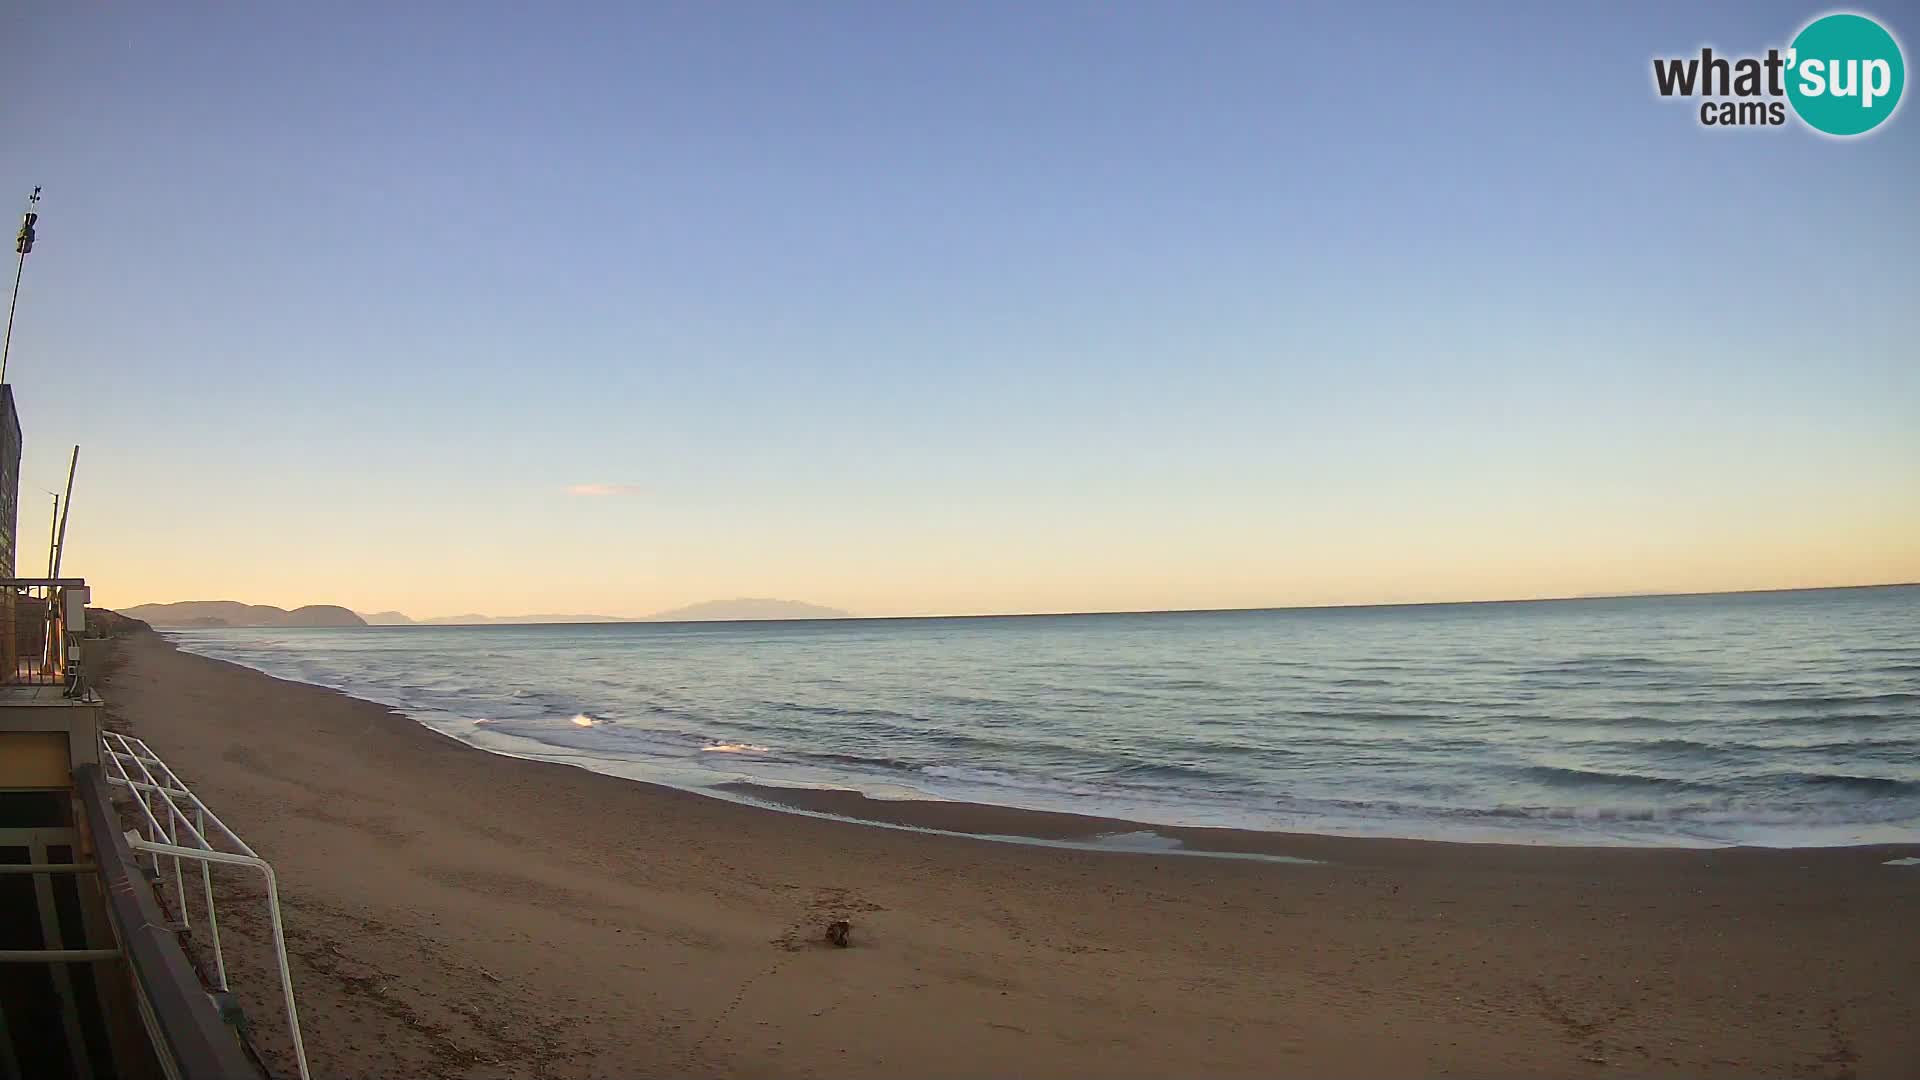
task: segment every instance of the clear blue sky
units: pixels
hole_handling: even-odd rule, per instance
[[[210,597],[439,612],[569,610],[635,613],[723,595],[777,595],[877,613],[1286,604],[1812,584],[1920,578],[1920,122],[1911,103],[1874,136],[1838,143],[1800,128],[1712,132],[1651,89],[1652,56],[1783,46],[1816,5],[1493,5],[870,4],[492,5],[7,11],[0,196],[47,186],[10,369],[28,438],[21,531],[31,554],[70,442],[84,444],[68,564],[112,604]],[[1908,8],[1878,10],[1914,56],[1920,18]]]

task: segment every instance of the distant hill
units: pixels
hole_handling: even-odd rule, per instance
[[[700,603],[637,618],[591,614],[542,613],[513,616],[491,616],[475,613],[414,619],[396,610],[362,614],[335,605],[310,605],[290,611],[270,605],[250,605],[232,601],[196,601],[142,605],[121,610],[119,614],[158,627],[185,628],[252,627],[349,627],[370,626],[531,624],[836,619],[852,617],[847,611],[803,602],[763,598],[739,598]]]
[[[738,598],[730,600],[710,601],[654,614],[645,620],[651,622],[775,620],[808,619],[840,619],[853,617],[847,611],[803,602],[764,598]]]
[[[308,605],[290,611],[270,605],[249,605],[232,601],[188,601],[179,603],[141,605],[120,610],[121,615],[143,621],[155,627],[353,627],[369,625],[360,616],[343,607],[331,605]]]
[[[514,616],[490,616],[474,613],[434,617],[418,620],[408,620],[417,625],[460,625],[604,623],[636,621],[622,617],[587,614],[533,614]]]
[[[850,613],[841,610],[802,602],[759,598],[741,598],[701,603],[637,618],[592,614],[532,614],[512,616],[491,616],[474,613],[415,619],[396,611],[362,614],[361,618],[371,625],[507,625],[698,621],[723,621],[850,618]]]

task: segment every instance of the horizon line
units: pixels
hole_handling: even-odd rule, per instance
[[[1753,595],[1798,592],[1920,587],[1920,580],[1910,581],[1719,590],[1632,592],[1454,600],[1276,605],[1237,607],[1118,609],[1095,610],[868,615],[852,614],[790,618],[707,619],[660,619],[658,615],[634,616],[575,613],[596,620],[592,622],[511,623],[513,619],[530,617],[537,612],[519,616],[496,616],[468,612],[494,621],[490,623],[431,623],[450,616],[428,616],[418,620],[394,609],[373,614],[400,614],[413,621],[406,624],[369,624],[364,627],[322,627],[318,629],[405,629],[410,626],[558,625],[571,626],[650,623],[669,624],[873,621],[936,619],[1041,618],[1343,610],[1507,604],[1566,603],[1589,601]],[[165,606],[172,603],[243,602],[239,601],[175,601],[128,605],[132,607]],[[311,605],[339,607],[363,618],[367,613],[342,605]],[[315,627],[284,627],[280,629],[311,629]],[[124,610],[108,608],[120,615]]]
[[[1082,611],[989,612],[985,613],[882,615],[848,615],[828,617],[777,619],[660,620],[654,617],[629,618],[609,615],[603,618],[625,623],[656,622],[667,624],[778,622],[896,621],[923,619],[1061,618],[1110,616],[1277,612],[1509,604],[1552,603],[1632,599],[1648,599],[1746,595],[1837,590],[1917,587],[1920,581],[1724,590],[1585,594],[1566,596],[1433,601],[1413,601],[1206,608],[1122,609]],[[596,625],[589,623],[555,623],[541,625]],[[405,629],[404,625],[394,625],[382,629]],[[482,625],[486,624],[441,624],[446,625]]]

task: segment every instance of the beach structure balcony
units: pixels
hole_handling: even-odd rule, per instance
[[[57,688],[65,696],[84,697],[86,692],[85,667],[86,606],[91,594],[83,578],[0,578],[0,688]]]
[[[86,587],[82,579],[0,579],[0,733],[0,1080],[72,1078],[225,1078],[263,1075],[243,1038],[220,955],[213,867],[265,875],[276,931],[280,916],[270,868],[211,813],[144,742],[103,729],[104,702],[88,680],[90,654],[107,643],[87,638]],[[291,1021],[292,991],[281,951],[281,980]]]

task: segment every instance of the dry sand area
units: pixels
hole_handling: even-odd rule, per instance
[[[1315,862],[1068,850],[882,828],[789,814],[471,749],[374,704],[177,651],[157,633],[120,638],[105,686],[113,722],[142,736],[278,869],[308,1050],[316,1077],[544,1077],[1747,1076],[1920,1077],[1920,868],[1883,865],[1914,848],[1678,851],[1548,848],[1194,831],[1171,833],[1193,844]],[[261,1051],[278,1076],[294,1076],[253,886],[242,873],[222,873],[225,941]],[[1079,837],[1128,825],[955,805],[883,804],[824,794],[819,809],[892,814],[913,824],[980,832]],[[823,929],[835,918],[852,923],[851,948],[828,946]]]

